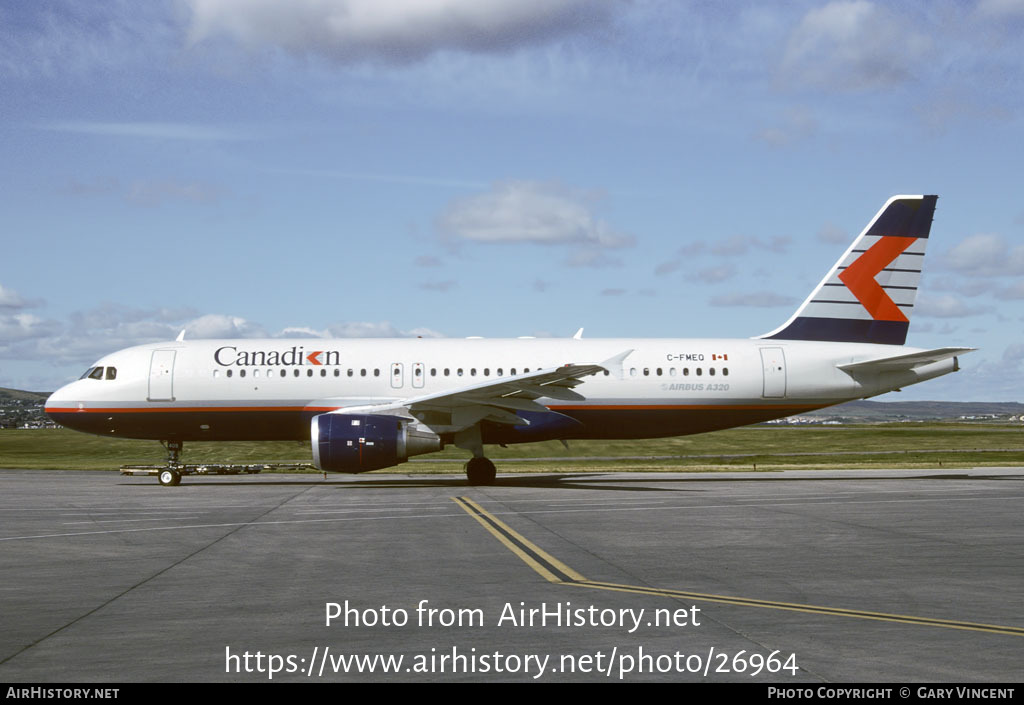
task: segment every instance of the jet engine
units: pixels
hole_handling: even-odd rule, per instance
[[[414,420],[389,415],[325,413],[313,418],[311,424],[311,440],[314,463],[319,470],[335,472],[357,473],[394,466],[405,461],[411,456],[439,451],[444,447],[440,437],[430,431],[417,427]]]

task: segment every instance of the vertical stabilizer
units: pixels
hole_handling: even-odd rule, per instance
[[[937,199],[935,195],[900,195],[890,198],[870,223],[796,312],[782,327],[758,337],[768,339],[832,341],[904,345],[920,279],[921,269]]]

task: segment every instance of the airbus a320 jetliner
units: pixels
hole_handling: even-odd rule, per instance
[[[59,389],[47,400],[46,411],[58,424],[98,435],[162,440],[168,448],[168,464],[158,475],[161,484],[177,485],[182,477],[179,456],[183,442],[198,440],[311,440],[314,464],[323,471],[355,473],[389,467],[451,444],[473,453],[466,466],[469,484],[493,484],[497,469],[484,454],[484,446],[560,439],[635,439],[685,435],[751,424],[888,392],[958,370],[958,356],[973,348],[920,349],[904,347],[937,197],[902,195],[889,200],[789,320],[774,331],[751,339],[582,339],[582,331],[570,339],[348,339],[184,340],[135,346],[99,359],[80,379]]]

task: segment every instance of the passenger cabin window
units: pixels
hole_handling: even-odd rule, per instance
[[[233,372],[231,369],[227,369],[229,370],[226,370],[226,376],[230,378],[233,374]]]

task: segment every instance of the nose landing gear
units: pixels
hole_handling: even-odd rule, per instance
[[[158,472],[158,480],[161,485],[166,486],[176,486],[180,484],[182,475],[180,469],[180,456],[183,445],[182,441],[168,441],[164,443],[167,452],[167,467]]]

